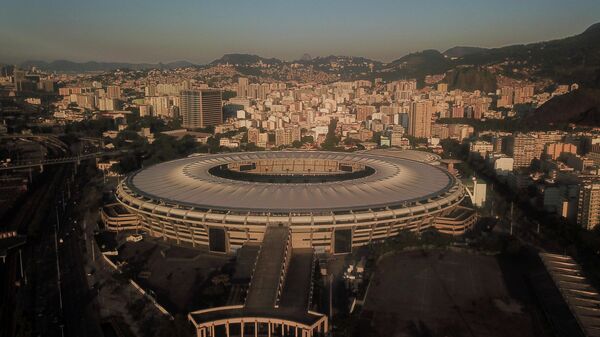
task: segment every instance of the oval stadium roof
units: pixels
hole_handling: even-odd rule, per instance
[[[247,152],[200,156],[196,156],[158,164],[139,171],[128,177],[126,183],[129,188],[136,193],[152,199],[194,208],[228,210],[299,212],[321,210],[350,210],[392,206],[429,198],[443,193],[458,183],[449,173],[442,169],[422,162],[374,154],[300,151],[280,151],[278,152]],[[239,181],[215,176],[209,173],[209,168],[234,162],[250,162],[263,159],[287,159],[291,160],[316,159],[351,162],[369,166],[376,171],[371,175],[353,180],[318,183],[272,183]]]

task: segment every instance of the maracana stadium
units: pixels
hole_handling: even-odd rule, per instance
[[[131,174],[119,184],[116,193],[117,203],[105,206],[100,213],[107,228],[116,231],[136,229],[178,244],[207,248],[211,251],[227,253],[237,250],[245,243],[261,242],[268,226],[283,226],[290,229],[292,248],[314,248],[315,252],[348,253],[355,247],[390,238],[405,230],[420,232],[430,229],[453,235],[462,234],[474,224],[476,217],[474,211],[459,205],[467,195],[465,187],[445,169],[425,162],[381,153],[348,153],[305,151],[281,151],[277,152],[246,152],[195,156],[154,165]]]

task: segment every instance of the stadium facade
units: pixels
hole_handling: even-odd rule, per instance
[[[292,248],[314,248],[316,252],[347,253],[355,247],[386,239],[406,230],[419,232],[434,228],[449,234],[462,234],[473,225],[476,215],[459,205],[466,196],[465,187],[450,173],[435,165],[384,153],[348,153],[305,151],[281,151],[277,152],[249,152],[196,156],[154,165],[132,174],[119,184],[116,193],[118,204],[109,205],[102,210],[102,217],[107,227],[116,231],[135,228],[146,231],[151,235],[171,240],[179,244],[208,247],[211,251],[227,253],[237,250],[246,243],[261,243],[268,226],[283,226],[290,229]]]

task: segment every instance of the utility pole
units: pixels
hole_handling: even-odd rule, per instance
[[[62,297],[61,280],[60,264],[59,260],[58,243],[58,232],[60,224],[59,216],[58,212],[58,208],[55,204],[56,216],[56,223],[54,227],[54,232],[55,254],[56,258],[57,278],[57,285],[59,296],[59,306],[61,315],[61,319],[64,318],[63,301]],[[64,337],[64,324],[60,323],[59,325],[62,337]],[[63,205],[64,207],[64,200]],[[63,196],[64,198],[64,193]]]
[[[58,208],[55,204],[56,218],[56,227],[58,227],[58,231],[60,229],[59,220]]]
[[[330,274],[329,283],[329,309],[330,319],[333,320],[332,301],[333,296],[332,289],[333,278],[333,274]]]
[[[514,221],[513,220],[514,202],[511,202],[510,220],[510,234],[512,237],[513,233],[513,225]]]
[[[23,250],[19,249],[19,255],[20,265],[21,277],[24,281],[24,284],[27,285],[27,278],[25,273],[24,273],[22,257],[22,251]]]
[[[57,278],[57,283],[59,295],[59,303],[61,311],[62,313],[63,307],[62,294],[61,287],[61,283],[60,266],[58,250],[58,240],[57,235],[58,221],[58,217],[57,219],[57,223],[55,227],[54,228],[54,234],[55,248],[56,258]]]

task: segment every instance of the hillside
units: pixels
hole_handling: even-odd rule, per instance
[[[488,49],[459,58],[455,64],[480,65],[498,64],[508,61],[505,67],[506,72],[510,73],[516,70],[526,70],[532,77],[550,78],[559,83],[578,83],[588,87],[595,87],[600,88],[600,24],[595,24],[582,33],[571,37],[555,40],[524,45],[515,45],[499,48]]]
[[[258,55],[246,54],[235,53],[231,54],[225,54],[220,58],[211,62],[210,65],[228,64],[244,66],[255,64],[261,62],[265,64],[271,64],[271,65],[284,63],[280,60],[275,58],[264,58]]]
[[[522,121],[533,128],[551,124],[562,124],[573,123],[582,126],[600,126],[600,89],[579,89],[564,95],[555,97],[550,100],[535,110],[535,112],[525,117]]]
[[[448,70],[445,80],[450,90],[457,89],[468,91],[480,90],[487,93],[494,92],[497,88],[497,84],[495,76],[485,69],[477,67],[458,67],[449,71]]]
[[[423,51],[409,54],[399,59],[393,61],[384,67],[378,75],[385,79],[391,80],[405,78],[415,78],[421,82],[426,75],[433,74],[439,74],[444,73],[452,68],[453,66],[452,62],[437,50],[425,50]]]
[[[358,65],[362,64],[366,65],[370,64],[381,65],[381,62],[366,58],[362,57],[348,56],[344,56],[331,55],[324,57],[317,57],[309,59],[296,61],[299,63],[320,67],[329,66],[333,63],[337,63],[341,65],[350,64]]]
[[[425,71],[431,74],[435,74],[442,73],[450,69],[452,65],[450,61],[442,54],[438,51],[433,49],[409,54],[392,62],[392,64],[401,66],[409,72],[418,73]]]
[[[487,50],[486,48],[474,47],[460,46],[456,46],[445,51],[443,54],[444,55],[451,58],[457,58],[464,57],[464,56],[478,53],[483,52]]]

